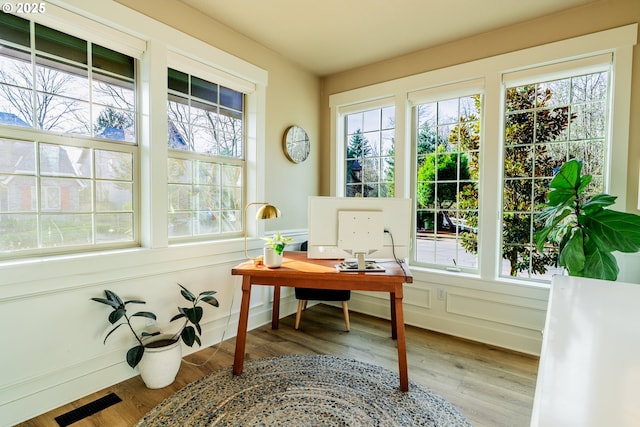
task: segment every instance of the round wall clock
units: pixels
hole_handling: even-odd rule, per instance
[[[289,160],[295,163],[300,163],[304,161],[308,158],[310,151],[310,143],[309,138],[305,130],[298,126],[294,125],[289,127],[285,132],[283,138],[283,149],[286,156]]]

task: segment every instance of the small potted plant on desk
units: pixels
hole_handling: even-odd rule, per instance
[[[280,267],[282,263],[283,253],[286,243],[292,241],[292,238],[287,237],[283,237],[280,232],[277,232],[272,236],[264,239],[267,243],[264,249],[264,265],[269,268],[276,268]]]
[[[105,335],[104,344],[112,333],[125,324],[133,335],[137,342],[126,354],[126,362],[133,368],[138,367],[142,379],[147,387],[152,389],[165,387],[173,382],[179,369],[182,356],[180,340],[190,347],[196,342],[201,345],[200,335],[202,331],[200,324],[203,314],[203,308],[198,304],[205,303],[215,307],[219,306],[218,300],[214,297],[215,291],[203,291],[197,296],[178,283],[181,289],[181,296],[191,304],[187,307],[178,307],[178,312],[170,321],[184,319],[184,324],[179,331],[172,335],[155,332],[150,333],[145,331],[137,332],[132,321],[136,316],[156,321],[156,314],[146,311],[140,311],[130,314],[127,310],[127,304],[146,304],[141,300],[123,300],[116,294],[109,290],[105,290],[105,298],[90,298],[94,301],[110,306],[112,310],[107,318],[111,325],[116,325]]]

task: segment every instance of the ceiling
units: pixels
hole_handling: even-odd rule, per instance
[[[319,76],[323,76],[413,52],[419,50],[589,3],[593,0],[333,0],[179,0],[268,48],[301,65]]]

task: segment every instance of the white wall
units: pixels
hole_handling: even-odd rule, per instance
[[[306,224],[306,194],[318,188],[318,160],[311,159],[295,171],[296,179],[305,182],[305,193],[267,193],[264,188],[282,188],[292,182],[283,172],[267,174],[270,159],[279,162],[284,156],[279,137],[293,119],[305,126],[312,138],[318,138],[318,79],[261,46],[223,28],[225,44],[234,41],[239,45],[235,55],[177,30],[112,1],[53,0],[47,3],[47,14],[33,19],[75,33],[95,31],[86,38],[100,38],[99,28],[114,27],[130,36],[122,39],[123,45],[135,38],[145,50],[141,62],[141,169],[140,200],[142,216],[141,247],[128,250],[30,259],[0,261],[0,325],[3,339],[0,368],[0,426],[12,425],[138,374],[125,363],[125,353],[135,342],[122,327],[104,345],[103,340],[110,326],[107,321],[108,307],[89,300],[103,295],[103,289],[110,289],[124,298],[146,300],[144,308],[158,315],[158,327],[171,330],[179,326],[167,324],[181,302],[177,282],[194,291],[215,290],[221,305],[217,308],[205,307],[203,342],[205,347],[236,335],[240,279],[230,276],[231,267],[245,259],[243,238],[222,241],[172,245],[168,243],[166,223],[166,71],[168,51],[201,59],[205,64],[254,83],[257,88],[246,104],[252,125],[248,128],[247,199],[251,201],[273,196],[287,202],[284,207],[275,200],[270,200],[283,210],[284,218],[269,225],[296,237]],[[253,291],[249,327],[253,328],[271,321],[271,290],[263,288]],[[176,19],[190,23],[203,20],[202,16],[173,1]],[[252,236],[262,236],[266,225],[249,223]],[[295,308],[285,292],[282,313],[289,315]],[[221,26],[210,19],[199,26],[210,33]],[[264,243],[256,237],[250,239],[250,247],[256,255]],[[294,105],[280,105],[295,94],[306,94]],[[290,209],[289,205],[305,205],[303,213]],[[278,114],[267,116],[269,109],[277,109]],[[182,348],[187,354],[198,348]],[[277,163],[282,170],[291,166]],[[297,111],[291,118],[287,111]]]

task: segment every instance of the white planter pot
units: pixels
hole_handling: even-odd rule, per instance
[[[141,377],[147,387],[151,389],[163,388],[173,383],[180,367],[182,356],[181,342],[180,339],[163,346],[153,347],[154,343],[159,343],[172,337],[169,335],[158,337],[152,341],[145,343],[145,352],[138,366]]]
[[[264,265],[269,268],[277,268],[281,266],[283,257],[283,254],[277,254],[273,248],[269,247],[264,247],[263,259]]]

